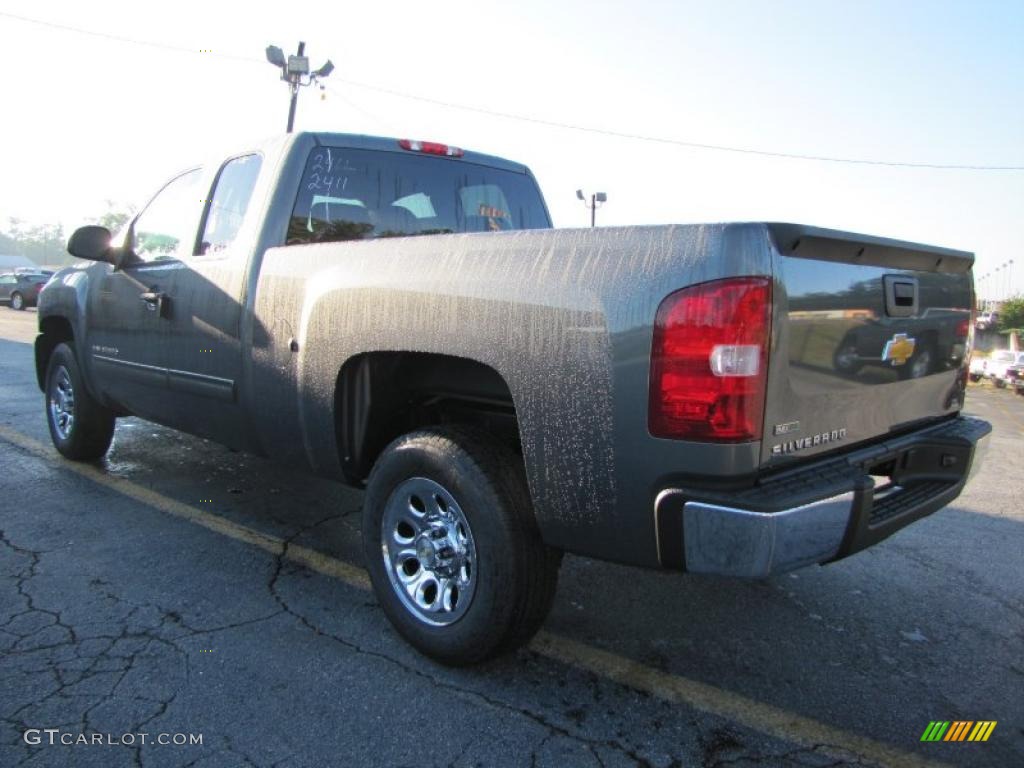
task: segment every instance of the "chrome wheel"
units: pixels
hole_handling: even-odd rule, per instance
[[[18,310],[22,310],[24,307],[24,301],[22,295],[19,293],[14,293],[11,298],[11,305],[12,309]]]
[[[851,344],[843,347],[836,353],[834,360],[836,369],[844,373],[850,373],[859,368],[859,358],[856,346]]]
[[[391,494],[384,507],[381,524],[382,557],[392,588],[406,609],[419,620],[434,626],[451,625],[464,615],[472,601],[477,579],[477,554],[475,544],[467,518],[452,495],[441,485],[427,478],[415,477],[402,482]]]
[[[74,390],[68,370],[62,365],[57,368],[54,374],[49,395],[49,416],[56,432],[61,440],[68,440],[74,427],[75,417],[75,399]]]
[[[911,364],[910,378],[920,378],[928,374],[931,366],[931,352],[927,349],[923,349]]]

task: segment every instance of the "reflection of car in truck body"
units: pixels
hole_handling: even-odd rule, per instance
[[[1004,388],[1011,383],[1014,376],[1011,371],[1014,367],[1024,365],[1024,351],[997,350],[990,356],[984,374],[993,381],[998,388]]]
[[[1024,395],[1024,360],[1021,363],[1007,368],[1007,383],[1014,388],[1015,392],[1020,395]]]
[[[969,380],[973,382],[979,382],[986,374],[988,363],[988,357],[979,355],[976,352],[971,354],[969,365]]]
[[[561,551],[634,565],[756,578],[849,556],[947,504],[961,492],[989,429],[987,423],[961,415],[967,369],[936,365],[917,379],[853,377],[835,372],[830,361],[851,307],[886,317],[892,356],[907,353],[901,336],[948,338],[951,315],[935,309],[972,307],[971,254],[794,225],[764,223],[553,230],[537,184],[524,166],[439,145],[329,134],[296,134],[180,175],[163,187],[115,243],[101,227],[75,232],[68,251],[97,263],[60,271],[43,292],[35,357],[53,442],[69,458],[91,461],[107,452],[117,416],[132,414],[367,489],[362,528],[366,565],[387,618],[420,650],[449,663],[469,663],[522,643],[540,626],[553,598]],[[882,289],[898,283],[900,303],[891,303]]]
[[[998,324],[998,313],[993,311],[983,312],[977,316],[975,323],[977,330],[987,331],[996,328]]]
[[[930,307],[921,312],[919,316],[899,319],[873,313],[845,333],[835,351],[834,362],[836,370],[854,376],[866,366],[879,366],[893,369],[900,378],[919,378],[938,370],[959,369],[964,363],[970,324],[970,310],[962,307]],[[904,356],[894,354],[892,341],[897,330],[902,336]]]

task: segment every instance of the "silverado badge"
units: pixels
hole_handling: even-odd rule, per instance
[[[806,437],[791,440],[772,446],[770,454],[774,457],[795,453],[810,448],[846,440],[847,434],[847,428],[840,428],[823,432]]]
[[[909,338],[907,334],[903,333],[899,333],[894,335],[892,339],[887,342],[884,347],[881,358],[883,362],[891,361],[893,366],[903,365],[913,354],[915,347],[915,339]]]

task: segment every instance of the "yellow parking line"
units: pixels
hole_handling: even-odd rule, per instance
[[[806,746],[821,745],[817,751],[840,758],[860,757],[879,764],[901,768],[941,768],[945,765],[795,713],[695,680],[662,671],[621,656],[551,632],[540,631],[529,648],[542,656],[574,668],[591,672],[632,689],[645,692],[666,701],[683,704],[781,740]],[[175,500],[116,475],[111,475],[94,465],[64,461],[48,446],[8,426],[0,425],[0,438],[36,456],[158,510],[238,541],[252,545],[320,573],[361,589],[370,589],[370,580],[363,569],[309,548],[287,543],[280,538],[268,535]]]

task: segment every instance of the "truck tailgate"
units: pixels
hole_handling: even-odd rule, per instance
[[[972,253],[788,224],[770,224],[769,231],[776,247],[773,325],[761,464],[775,466],[906,430],[960,410],[973,304]]]

